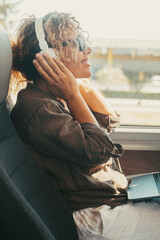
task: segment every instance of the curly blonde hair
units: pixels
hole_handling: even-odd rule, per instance
[[[24,78],[28,81],[35,81],[38,79],[39,75],[37,71],[32,62],[35,57],[35,54],[40,51],[39,43],[38,42],[35,31],[35,20],[36,20],[35,16],[30,16],[29,18],[23,19],[18,30],[16,41],[12,42],[13,62],[13,71],[20,72]],[[67,41],[66,36],[66,29],[72,27],[72,31],[78,32],[79,30],[84,33],[84,32],[80,26],[79,22],[69,13],[59,13],[55,11],[47,14],[43,18],[43,22],[44,30],[47,42],[49,47],[54,48],[56,55],[62,57],[66,62],[70,60],[67,53],[70,48],[72,55],[73,59],[75,55],[75,51],[77,51],[78,46],[73,48],[73,44],[71,41]],[[63,41],[67,42],[66,48],[65,55],[63,49]]]

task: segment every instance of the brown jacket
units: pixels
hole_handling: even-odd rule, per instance
[[[20,136],[27,146],[33,156],[37,161],[45,170],[50,177],[53,183],[61,193],[72,211],[84,208],[98,206],[104,204],[110,205],[112,207],[119,205],[127,201],[126,191],[127,181],[115,160],[108,155],[108,151],[114,153],[114,145],[105,129],[109,132],[117,126],[119,121],[117,116],[117,118],[98,113],[94,113],[101,127],[99,127],[94,124],[86,122],[81,124],[74,119],[70,113],[61,102],[51,95],[34,86],[33,84],[28,84],[27,88],[19,92],[17,102],[11,113],[11,118]]]

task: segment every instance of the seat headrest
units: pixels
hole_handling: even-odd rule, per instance
[[[8,92],[9,82],[11,73],[12,65],[12,51],[10,41],[7,33],[2,26],[1,24],[0,27],[0,104],[4,101],[7,96]]]

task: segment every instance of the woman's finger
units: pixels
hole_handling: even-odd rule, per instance
[[[44,79],[51,85],[53,85],[53,80],[50,76],[49,74],[48,76],[48,74],[42,67],[36,59],[35,60],[34,58],[33,63],[38,72],[42,77]]]
[[[41,67],[42,69],[43,67],[43,69],[50,77],[55,79],[58,80],[59,80],[59,77],[57,73],[56,75],[56,71],[55,73],[54,69],[51,68],[49,64],[48,64],[44,58],[45,57],[40,56],[42,55],[38,53],[38,54],[35,55],[38,62]]]
[[[130,179],[128,179],[128,188],[129,186],[130,185],[132,180]]]
[[[49,54],[45,53],[44,55],[43,53],[43,56],[49,65],[53,70],[56,74],[62,78],[63,78],[64,75],[63,72],[59,66],[59,64],[57,64],[57,58],[51,58]]]
[[[55,61],[58,66],[64,74],[68,73],[69,70],[68,69],[62,61],[58,58],[54,58]]]

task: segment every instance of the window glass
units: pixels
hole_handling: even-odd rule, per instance
[[[123,39],[111,40],[103,39],[98,43],[97,39],[93,39],[93,52],[91,60],[92,72],[92,78],[94,83],[104,94],[121,115],[121,124],[140,125],[150,125],[155,126],[160,125],[160,50],[159,48],[160,40],[138,40]]]
[[[119,0],[102,0],[98,1],[88,0],[60,0],[56,1],[50,0],[41,1],[37,0],[5,0],[0,2],[0,23],[4,25],[12,38],[16,29],[22,18],[33,14],[37,17],[43,16],[51,11],[71,12],[77,18],[81,24],[82,28],[90,33],[90,39],[92,43],[92,53],[90,61],[91,63],[92,78],[91,80],[97,87],[108,99],[113,105],[116,110],[121,114],[122,124],[133,125],[141,125],[160,126],[160,33],[158,25],[160,21],[159,6],[159,0]]]

